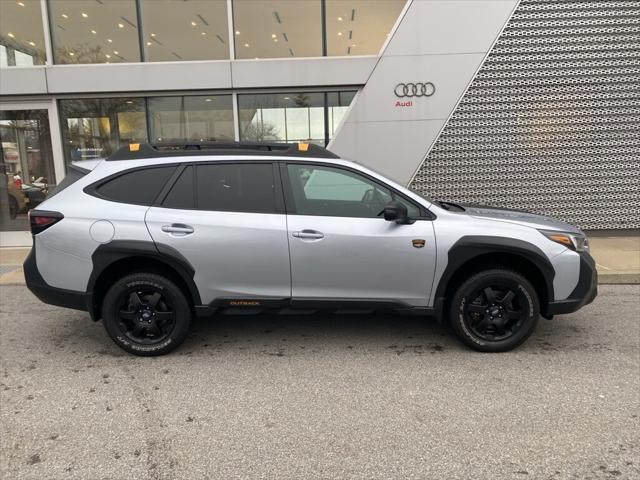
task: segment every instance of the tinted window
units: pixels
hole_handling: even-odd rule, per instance
[[[160,167],[158,168],[149,168],[129,172],[110,180],[97,188],[97,193],[101,196],[107,199],[119,202],[144,205],[151,205],[174,171],[176,167]]]
[[[271,213],[275,212],[275,185],[272,164],[218,164],[216,165],[201,165],[197,167],[197,205],[199,210],[233,211],[246,212]]]
[[[392,200],[400,201],[407,206],[409,215],[413,217],[418,216],[419,211],[415,206],[399,198],[389,189],[361,175],[343,169],[321,166],[288,164],[288,171],[297,213],[303,215],[312,215],[372,218],[378,217],[384,206]]]
[[[168,208],[187,209],[191,209],[195,207],[195,200],[193,178],[193,169],[195,168],[190,166],[185,169],[171,189],[164,201],[163,206]]]

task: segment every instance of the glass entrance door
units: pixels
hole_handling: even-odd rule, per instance
[[[55,177],[48,109],[34,109],[32,110],[0,110],[0,231],[29,230],[27,214],[28,210],[36,207],[43,201],[49,189],[55,185]]]

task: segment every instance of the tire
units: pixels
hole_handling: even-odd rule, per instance
[[[469,347],[481,352],[502,352],[512,350],[521,344],[532,334],[537,324],[540,312],[538,296],[530,282],[519,273],[506,269],[491,269],[474,274],[460,285],[451,299],[449,312],[451,325],[458,338]]]
[[[103,299],[102,315],[105,328],[108,334],[119,347],[132,354],[142,356],[158,356],[168,353],[179,346],[187,336],[192,318],[192,309],[183,291],[168,279],[160,275],[151,273],[135,273],[119,279],[110,288]]]
[[[13,196],[9,195],[9,207],[10,219],[16,219],[18,212],[18,204],[16,200]]]

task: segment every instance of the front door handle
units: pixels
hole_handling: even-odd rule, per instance
[[[163,232],[175,234],[186,235],[194,233],[194,228],[188,225],[174,223],[170,225],[162,225],[161,229]]]
[[[309,239],[316,240],[324,238],[324,234],[318,231],[306,229],[305,230],[297,231],[292,233],[293,236],[297,238],[304,239]]]

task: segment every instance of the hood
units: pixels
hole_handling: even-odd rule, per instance
[[[574,226],[556,219],[523,211],[490,207],[477,205],[468,205],[462,204],[465,214],[469,215],[475,218],[484,218],[518,224],[540,229],[555,230],[574,233],[581,233],[580,229]]]

